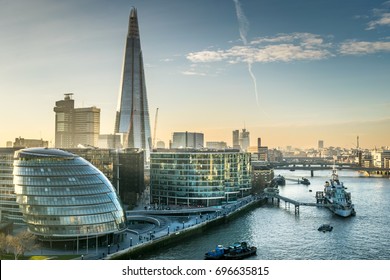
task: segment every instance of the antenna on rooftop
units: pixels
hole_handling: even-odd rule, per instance
[[[357,149],[359,149],[359,136],[357,136]]]
[[[73,98],[71,97],[75,94],[73,93],[67,93],[63,94],[65,95],[65,100],[69,100]]]

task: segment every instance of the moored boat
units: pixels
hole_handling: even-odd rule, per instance
[[[301,184],[306,185],[310,185],[310,182],[307,178],[303,177],[300,179],[298,179],[298,183]]]
[[[229,247],[229,251],[225,254],[224,253],[224,258],[227,259],[243,259],[251,256],[256,254],[257,250],[257,247],[253,246],[248,246],[246,242],[242,242],[240,243],[236,243]]]
[[[224,258],[224,254],[230,249],[226,248],[225,248],[221,245],[217,245],[215,249],[206,253],[205,254],[205,259],[208,260],[215,260],[222,259]]]
[[[334,167],[332,171],[332,176],[329,183],[328,181],[325,182],[324,195],[325,204],[329,204],[328,208],[337,215],[344,217],[347,217],[356,214],[351,198],[351,193],[346,192],[346,188],[342,182],[340,182],[337,171]]]
[[[280,175],[278,175],[272,179],[272,183],[273,181],[276,185],[281,186],[285,186],[286,182],[285,184],[285,180],[284,176],[283,176],[279,174]]]
[[[331,231],[333,230],[333,226],[332,226],[329,224],[322,224],[318,229],[318,231],[326,232],[327,231]]]
[[[207,260],[233,259],[243,259],[251,256],[256,254],[257,250],[257,247],[253,246],[247,246],[249,245],[245,242],[237,242],[227,247],[225,247],[221,245],[217,245],[215,249],[206,253],[204,258]]]

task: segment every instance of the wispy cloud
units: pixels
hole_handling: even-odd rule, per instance
[[[373,20],[368,23],[368,28],[367,26],[366,30],[372,30],[378,27],[379,26],[390,26],[390,12],[380,12],[377,17],[377,19]]]
[[[209,62],[226,61],[230,63],[246,62],[253,63],[257,62],[261,63],[272,62],[289,62],[297,60],[318,60],[333,56],[330,50],[332,43],[326,43],[324,39],[319,35],[307,33],[295,33],[291,34],[280,34],[274,37],[270,37],[258,38],[252,41],[248,45],[242,46],[235,46],[226,50],[207,50],[189,53],[186,58],[195,63]]]
[[[201,72],[199,72],[192,70],[186,70],[188,71],[184,71],[180,72],[184,75],[195,76],[206,76],[206,74]]]
[[[366,30],[371,30],[375,29],[380,26],[390,26],[390,1],[387,1],[381,4],[383,8],[373,10],[374,18],[376,18],[368,22]]]
[[[343,43],[340,46],[339,52],[342,54],[347,55],[360,55],[371,54],[381,52],[390,52],[390,42],[378,41],[377,42],[359,41],[350,40]]]
[[[239,29],[240,37],[244,44],[246,45],[247,43],[247,34],[249,27],[249,23],[242,9],[240,2],[237,0],[233,0],[235,4],[236,12],[237,17],[239,25]]]
[[[240,2],[237,0],[233,0],[235,4],[236,13],[239,24],[239,29],[240,37],[246,47],[247,44],[247,33],[249,29],[249,23],[242,9]],[[250,60],[247,60],[248,70],[254,85],[256,101],[257,105],[259,105],[258,94],[257,87],[257,83],[255,75],[253,74],[252,67],[252,63],[254,63]]]

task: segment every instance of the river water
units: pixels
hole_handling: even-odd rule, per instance
[[[163,249],[147,257],[146,259],[164,260],[203,260],[204,253],[212,249],[218,244],[228,245],[238,241],[245,241],[258,247],[257,255],[250,258],[264,260],[390,260],[390,180],[386,178],[376,178],[360,177],[356,171],[338,170],[340,180],[352,194],[352,198],[357,214],[353,217],[343,218],[335,216],[328,208],[303,206],[300,207],[299,215],[295,215],[294,206],[289,207],[282,200],[279,206],[270,203],[245,214],[228,223],[209,230],[198,236],[172,247]],[[323,189],[324,182],[330,178],[331,170],[315,171],[314,177],[310,177],[310,171],[289,171],[275,170],[275,175],[280,174],[287,178],[296,179],[303,177],[310,179],[311,185],[307,186],[299,184],[295,181],[286,180],[286,185],[279,187],[280,195],[288,197],[301,202],[315,202],[315,192]],[[317,230],[322,223],[330,223],[333,227],[333,231],[324,233]]]

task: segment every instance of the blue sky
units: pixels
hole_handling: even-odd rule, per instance
[[[54,142],[54,104],[67,92],[73,92],[77,107],[98,106],[101,110],[101,133],[112,133],[119,89],[123,52],[130,8],[136,6],[138,13],[148,95],[151,125],[153,132],[155,109],[159,108],[157,138],[168,143],[173,131],[196,131],[205,133],[205,141],[225,141],[231,144],[231,130],[246,128],[251,132],[251,144],[255,145],[257,137],[261,137],[263,144],[272,147],[291,145],[313,148],[321,138],[327,146],[353,147],[359,134],[361,146],[369,148],[390,145],[390,94],[390,1],[362,0],[328,0],[324,1],[292,0],[178,0],[110,1],[106,0],[56,1],[50,0],[21,1],[1,0],[0,45],[0,145],[19,136],[27,138],[42,138]]]

